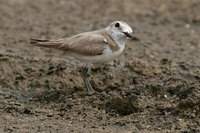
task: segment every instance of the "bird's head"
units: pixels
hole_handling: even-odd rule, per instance
[[[122,21],[116,21],[114,22],[113,22],[105,29],[108,34],[110,34],[111,37],[116,40],[123,40],[128,38],[132,38],[133,37],[132,33],[133,35],[133,31],[131,27],[126,23]]]

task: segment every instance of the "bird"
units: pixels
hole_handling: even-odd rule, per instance
[[[75,59],[85,63],[85,64],[82,69],[81,73],[87,92],[91,93],[95,92],[89,80],[87,75],[89,70],[91,66],[91,64],[97,64],[106,63],[115,59],[119,56],[121,55],[124,50],[125,46],[127,40],[133,38],[133,31],[130,25],[123,21],[115,21],[111,23],[108,26],[103,29],[95,30],[96,31],[85,32],[69,37],[67,37],[59,39],[52,40],[36,39],[32,39],[30,40],[30,44],[41,47],[59,49],[57,50],[63,51],[64,55],[71,56],[75,58]]]

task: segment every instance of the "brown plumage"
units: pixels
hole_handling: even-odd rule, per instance
[[[76,35],[68,38],[64,38],[57,40],[47,40],[31,39],[31,41],[30,43],[35,46],[50,48],[54,48],[57,49],[62,50],[66,53],[71,52],[69,53],[74,53],[87,56],[101,55],[103,53],[105,46],[105,45],[109,45],[111,50],[114,51],[118,50],[119,48],[119,47],[113,39],[106,33],[104,29],[103,30],[99,30],[91,32],[87,32],[79,34]]]
[[[58,40],[47,40],[35,39],[31,39],[30,44],[34,45],[35,46],[43,47],[50,48],[54,48],[59,49],[59,47],[63,42],[63,40],[62,39]]]

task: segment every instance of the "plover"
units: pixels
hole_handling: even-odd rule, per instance
[[[133,29],[126,23],[122,21],[117,21],[113,22],[108,26],[104,29],[88,32],[78,34],[71,37],[64,38],[56,40],[49,40],[31,39],[31,44],[35,46],[50,48],[54,48],[65,52],[63,53],[69,56],[73,56],[76,59],[85,63],[86,64],[83,68],[81,74],[82,75],[85,86],[88,92],[94,92],[94,91],[87,77],[87,73],[91,65],[92,64],[105,63],[115,59],[117,57],[122,53],[125,47],[125,43],[128,38],[132,38]]]

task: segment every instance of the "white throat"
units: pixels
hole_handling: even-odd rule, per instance
[[[105,28],[106,33],[110,35],[113,40],[120,46],[124,46],[126,41],[125,38],[124,38],[120,35],[116,33],[111,31],[108,26],[107,28]]]

